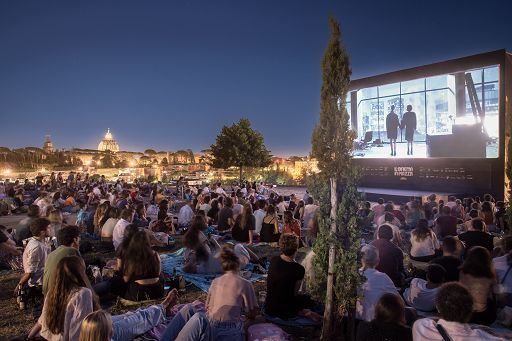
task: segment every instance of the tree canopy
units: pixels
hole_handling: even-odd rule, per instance
[[[211,164],[213,167],[226,169],[230,167],[238,167],[240,171],[240,178],[242,178],[242,169],[245,167],[265,167],[271,164],[271,154],[264,144],[263,136],[257,131],[252,129],[250,121],[244,118],[238,122],[230,126],[224,126],[216,139],[215,144],[211,145],[210,150],[213,158]]]

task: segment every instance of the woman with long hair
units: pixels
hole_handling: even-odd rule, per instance
[[[163,297],[164,293],[164,289],[163,280],[161,274],[161,262],[158,253],[152,250],[147,230],[142,229],[136,232],[132,237],[127,247],[123,252],[121,260],[121,268],[124,281],[127,283],[127,288],[123,297],[133,301],[138,301],[152,299],[157,299]]]
[[[115,226],[119,220],[120,210],[116,207],[111,207],[108,208],[107,212],[103,218],[100,223],[101,227],[101,240],[103,241],[112,242],[113,231]]]
[[[241,214],[236,218],[235,224],[232,230],[232,238],[237,241],[242,242],[247,242],[252,245],[253,241],[253,235],[255,228],[255,218],[253,214],[252,205],[247,201],[243,206],[243,210]]]
[[[208,210],[207,217],[211,219],[210,220],[211,224],[216,225],[218,220],[218,214],[220,210],[219,203],[220,202],[216,199],[215,199],[210,202],[211,206],[212,207]]]
[[[293,217],[298,220],[302,223],[304,214],[304,210],[305,204],[303,200],[300,200],[295,208],[293,213]]]
[[[39,334],[47,340],[67,340],[74,341],[79,339],[81,321],[90,313],[95,310],[99,309],[99,304],[96,296],[92,290],[90,283],[85,273],[85,263],[79,256],[72,256],[70,257],[64,257],[58,264],[55,272],[56,276],[54,284],[49,290],[44,302],[42,314],[36,324],[30,332],[27,338],[30,339],[35,337]]]
[[[285,234],[294,234],[299,240],[300,242],[301,234],[301,225],[299,221],[293,217],[293,215],[291,211],[285,211],[283,217],[284,221],[283,232]]]
[[[94,226],[94,232],[96,235],[100,235],[101,227],[100,222],[103,218],[106,213],[109,206],[110,206],[108,202],[104,202],[97,207],[94,214],[93,224]]]
[[[485,325],[491,325],[496,319],[496,306],[491,296],[494,285],[497,284],[496,274],[490,253],[486,248],[479,246],[475,246],[470,249],[460,269],[459,282],[465,286],[471,294],[474,302],[473,307],[473,311],[470,322]]]
[[[417,227],[412,231],[410,239],[411,245],[410,255],[411,259],[421,262],[428,262],[436,257],[436,252],[438,252],[440,248],[440,245],[436,235],[429,227],[427,219],[420,219],[418,222]]]
[[[260,235],[260,241],[265,242],[275,242],[279,241],[280,235],[278,227],[278,219],[276,211],[274,205],[269,205],[267,209],[266,215],[263,220]]]
[[[63,225],[63,219],[61,211],[58,209],[52,209],[48,214],[48,219],[50,222],[50,236],[53,237],[57,237],[59,232]]]
[[[112,338],[112,326],[113,328],[112,318],[109,313],[101,310],[90,313],[82,322],[80,332],[80,336],[79,341],[110,341]]]

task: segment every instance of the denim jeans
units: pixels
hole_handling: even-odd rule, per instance
[[[153,305],[149,307],[120,315],[116,315],[112,316],[113,328],[113,332],[112,341],[119,341],[130,340],[150,330],[159,324],[164,322],[166,314],[165,309],[162,305]]]
[[[190,304],[184,306],[168,325],[160,341],[210,341],[215,340],[240,341],[244,341],[243,326],[243,322],[239,321],[219,321],[209,320],[205,314],[200,312],[196,313]]]

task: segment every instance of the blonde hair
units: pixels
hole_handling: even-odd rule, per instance
[[[112,319],[110,314],[102,310],[98,310],[87,315],[81,324],[80,336],[79,341],[109,341],[112,336]]]

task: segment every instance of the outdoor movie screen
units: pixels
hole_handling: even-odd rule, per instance
[[[346,106],[353,123],[358,123],[351,128],[357,131],[357,137],[354,142],[353,151],[354,158],[435,158],[439,157],[460,158],[497,158],[499,154],[499,66],[490,66],[482,68],[361,89],[357,91],[357,112],[351,112],[352,107],[350,92],[347,98]]]

